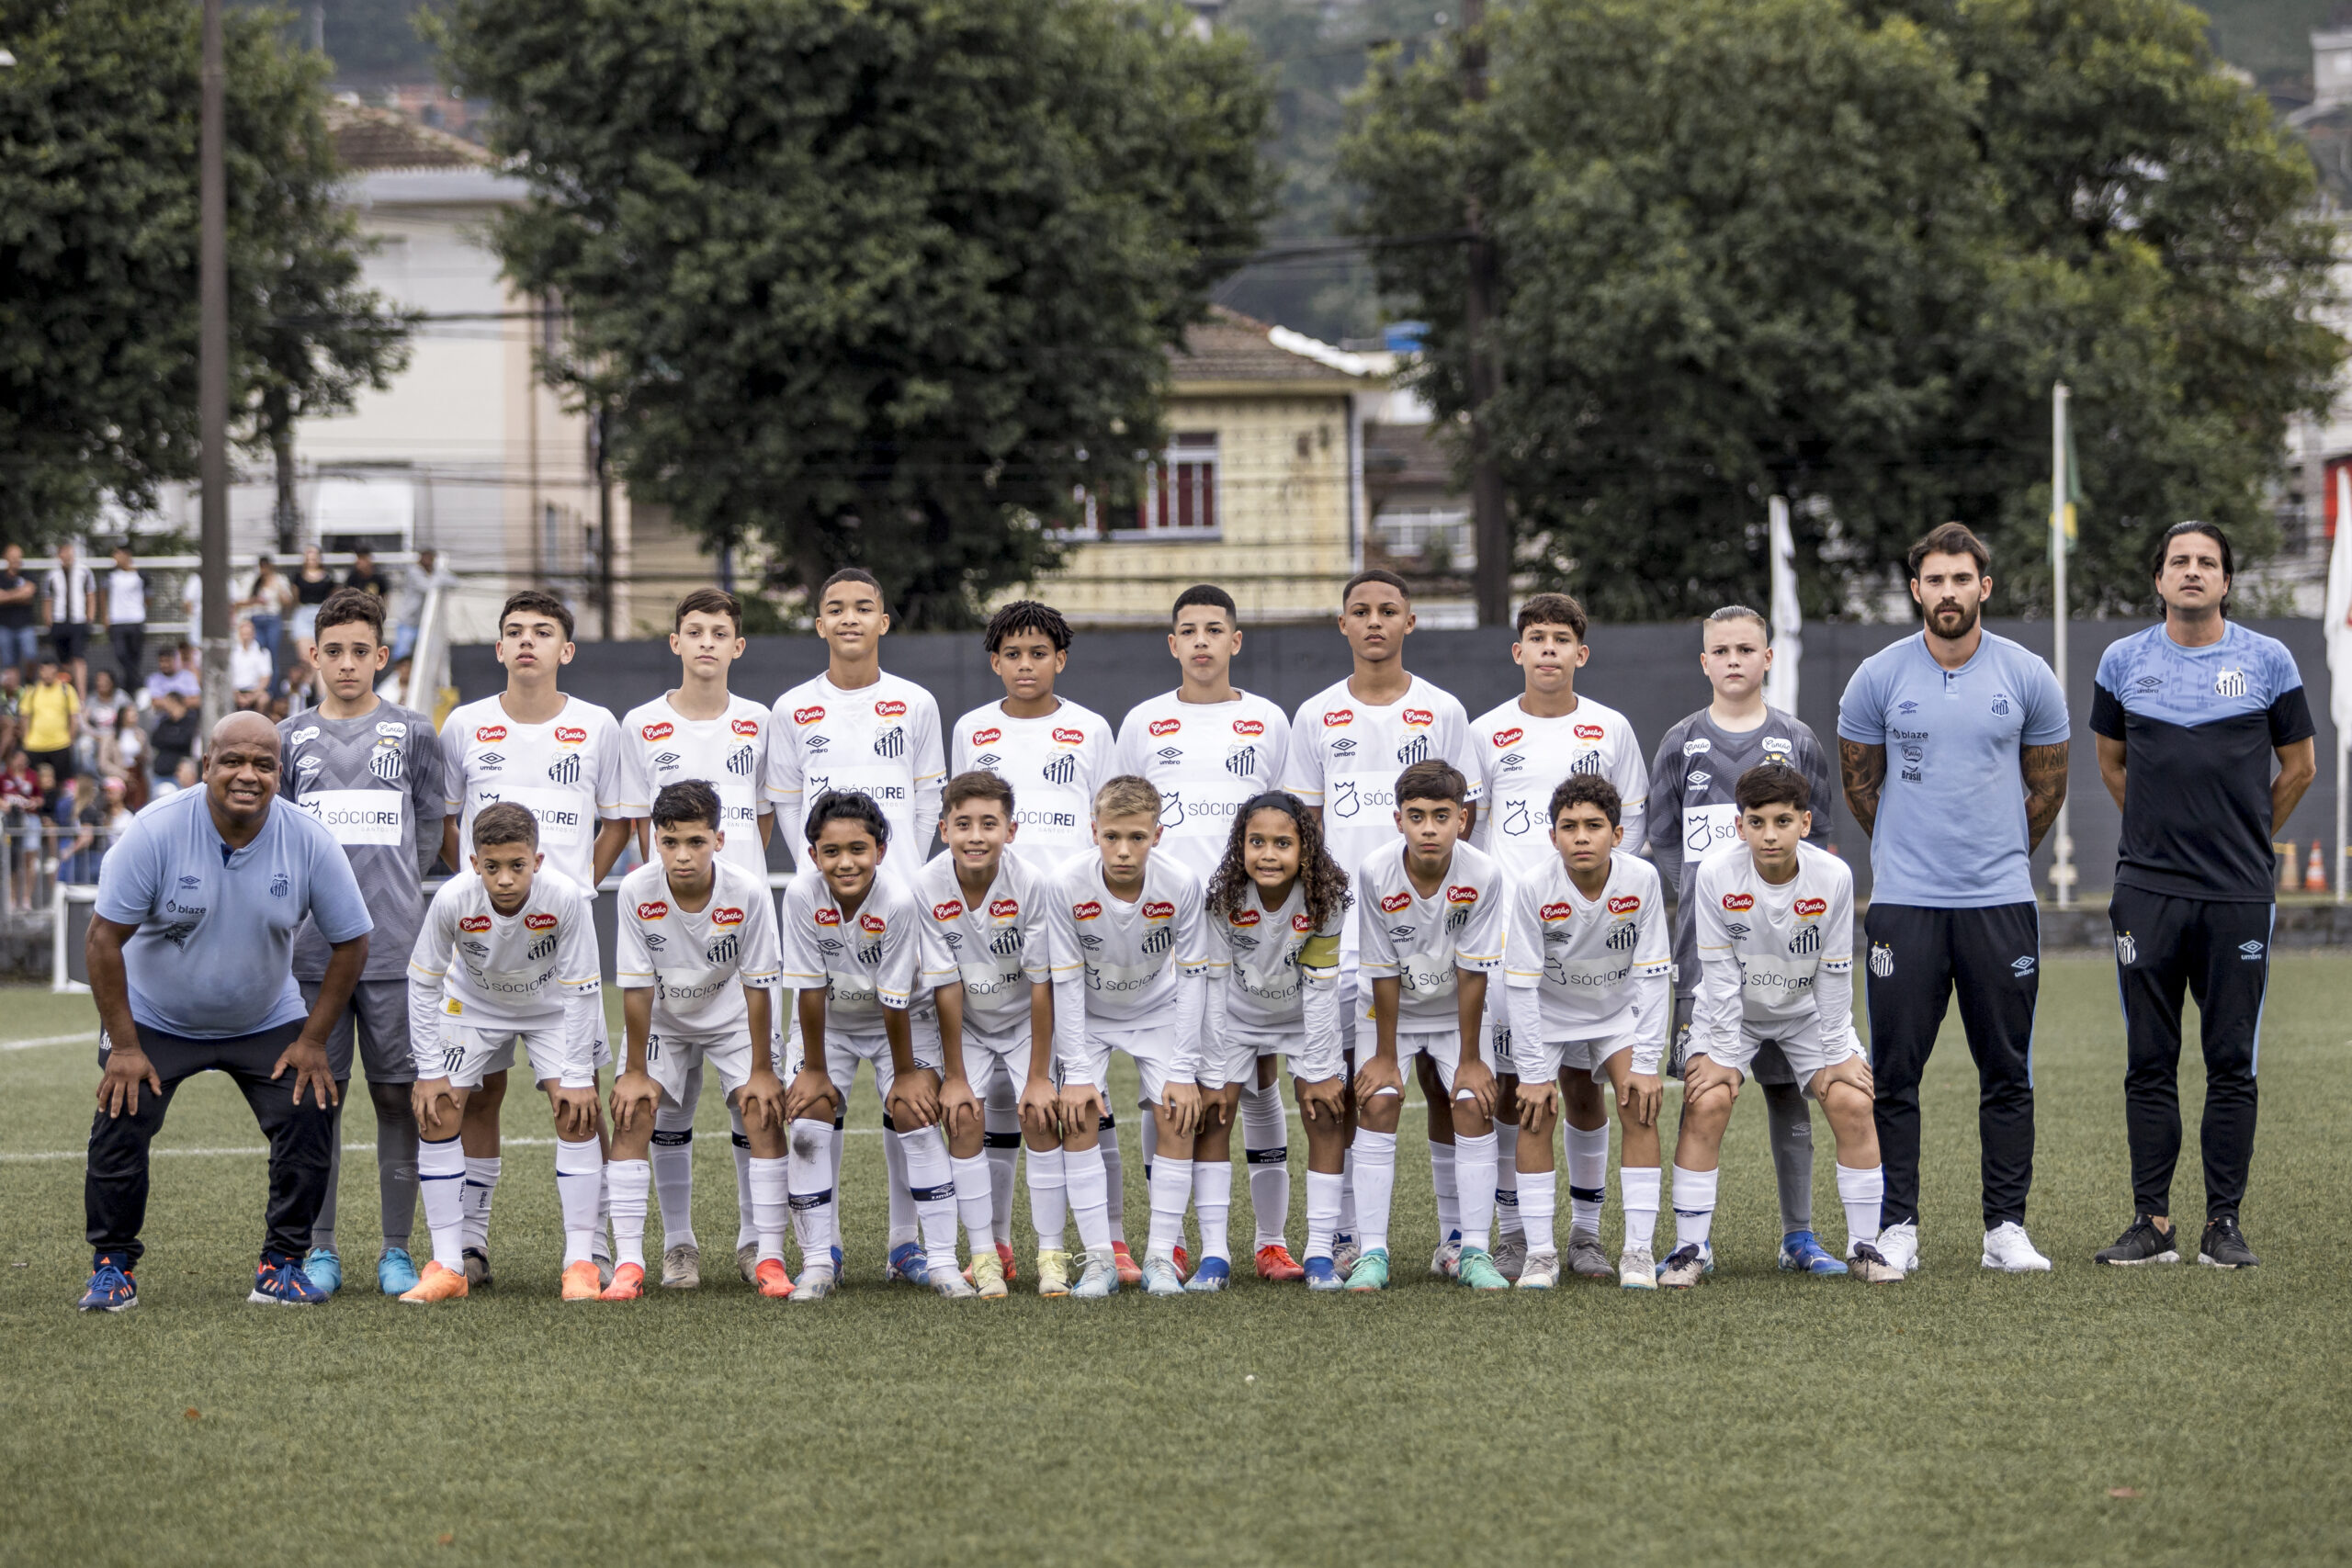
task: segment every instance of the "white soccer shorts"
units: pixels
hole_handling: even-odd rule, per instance
[[[1030,1026],[1024,1022],[999,1035],[967,1027],[962,1033],[961,1053],[967,1081],[975,1096],[985,1101],[996,1084],[1006,1083],[1016,1099],[1026,1086],[1034,1046]]]
[[[825,1061],[827,1075],[842,1099],[844,1109],[861,1061],[872,1063],[877,1098],[886,1105],[895,1080],[895,1068],[887,1035],[881,1031],[849,1032],[830,1028],[826,1031]],[[916,1066],[939,1073],[943,1061],[942,1045],[935,1018],[917,1016],[910,1020],[912,1056]],[[796,1035],[785,1076],[787,1081],[800,1071],[806,1060],[803,1041]]]
[[[664,1103],[673,1108],[683,1103],[686,1085],[692,1074],[706,1066],[718,1075],[724,1095],[730,1097],[747,1082],[752,1057],[749,1034],[742,1032],[701,1033],[657,1031],[648,1033],[646,1068],[662,1090]],[[775,1042],[771,1039],[771,1064],[776,1060]]]
[[[541,1085],[560,1077],[563,1054],[563,1026],[560,1023],[531,1030],[459,1025],[445,1020],[439,1034],[440,1072],[456,1089],[478,1089],[486,1076],[510,1071],[515,1064],[518,1044],[533,1070],[533,1083]],[[609,1055],[599,1055],[595,1066],[607,1066]],[[594,1088],[594,1081],[566,1087]]]
[[[1743,1026],[1738,1043],[1728,1055],[1710,1052],[1708,1056],[1719,1066],[1735,1068],[1749,1077],[1759,1049],[1770,1040],[1778,1044],[1807,1097],[1814,1098],[1813,1081],[1821,1070],[1865,1055],[1856,1032],[1849,1024],[1841,1047],[1824,1047],[1814,1032],[1801,1037],[1758,1035]]]
[[[1597,1084],[1609,1081],[1604,1063],[1621,1052],[1630,1052],[1636,1043],[1634,1035],[1628,1033],[1616,1036],[1568,1041],[1538,1040],[1522,1048],[1514,1041],[1510,1042],[1512,1070],[1520,1081],[1538,1083],[1555,1080],[1570,1072],[1585,1073]]]
[[[1108,1100],[1108,1072],[1111,1055],[1114,1050],[1125,1054],[1136,1064],[1140,1083],[1142,1104],[1162,1103],[1168,1085],[1175,1072],[1177,1043],[1173,1029],[1163,1026],[1086,1031],[1079,1046],[1080,1059],[1074,1062],[1057,1056],[1054,1077],[1057,1089],[1078,1082],[1091,1082]]]

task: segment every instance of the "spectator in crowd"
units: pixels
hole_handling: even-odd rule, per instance
[[[116,834],[114,824],[118,817],[127,824],[130,814],[123,807],[123,787],[119,779],[76,782],[72,817],[72,837],[66,840],[60,857],[60,881],[79,886],[96,883],[99,864]]]
[[[7,852],[15,857],[11,903],[14,909],[28,910],[33,908],[33,888],[37,878],[40,836],[41,798],[37,778],[26,753],[19,749],[10,751],[5,773],[0,773],[0,812],[4,812]]]
[[[407,693],[413,664],[413,659],[403,658],[392,665],[388,674],[378,683],[377,692],[379,696],[384,700],[405,705],[408,700]]]
[[[285,699],[288,711],[298,712],[320,705],[320,686],[317,668],[308,654],[314,649],[314,645],[308,645],[294,651],[288,661],[281,696]]]
[[[190,570],[184,575],[181,595],[186,625],[184,636],[187,642],[191,645],[200,641],[202,634],[202,582],[200,571]]]
[[[25,694],[21,705],[24,717],[24,744],[37,770],[45,763],[63,776],[74,772],[74,744],[81,727],[81,701],[74,686],[65,681],[58,660],[42,660],[35,686]]]
[[[86,651],[92,616],[98,599],[97,581],[87,566],[79,562],[75,546],[70,540],[57,547],[58,564],[46,574],[43,596],[43,618],[58,664],[70,675],[77,694],[86,688]]]
[[[344,581],[345,586],[374,593],[380,600],[389,597],[390,586],[378,567],[372,550],[364,545],[356,549],[354,564]]]
[[[230,672],[232,690],[238,694],[240,707],[252,705],[243,700],[251,694],[266,694],[271,683],[275,666],[263,637],[263,628],[255,624],[261,617],[256,616],[239,620],[236,630],[236,641],[230,653]]]
[[[23,549],[12,542],[0,550],[0,665],[28,671],[39,655],[40,637],[37,622],[39,586],[23,570]]]
[[[126,785],[125,796],[132,809],[141,807],[147,799],[145,763],[152,749],[134,708],[126,707],[120,710],[113,726],[101,731],[94,770],[104,778],[121,779]]]
[[[93,673],[90,691],[84,704],[83,716],[85,728],[92,730],[110,728],[118,712],[126,709],[135,710],[136,705],[130,694],[119,685],[112,671],[102,669]]]
[[[15,664],[0,665],[0,758],[13,752],[21,740],[22,726],[21,705],[24,688],[20,672]]]
[[[318,546],[305,547],[302,564],[293,581],[295,603],[292,628],[293,656],[299,660],[314,637],[318,608],[339,585],[324,564]]]
[[[391,662],[397,666],[414,650],[426,602],[435,589],[452,590],[457,584],[457,576],[440,564],[436,550],[426,549],[419,552],[416,562],[404,575],[400,600],[395,612],[396,627]]]
[[[135,569],[131,549],[127,542],[113,550],[113,567],[105,578],[104,592],[107,636],[121,686],[131,686],[139,681],[142,664],[150,584],[145,573]]]
[[[190,699],[175,690],[168,690],[159,696],[150,717],[148,738],[152,749],[151,773],[157,786],[156,795],[159,799],[183,762],[190,759],[197,748],[200,718]]]
[[[42,905],[38,885],[43,871],[51,863],[47,853],[53,829],[53,811],[62,793],[55,770],[46,763],[37,763],[34,768],[35,801],[33,812],[26,830],[25,842],[30,869],[23,883],[32,897],[31,908]]]
[[[269,555],[257,558],[257,568],[245,594],[235,607],[251,622],[252,637],[268,661],[264,688],[274,683],[285,620],[295,604],[295,588],[276,568]],[[244,641],[244,632],[239,631],[240,645]],[[242,681],[235,689],[243,690]]]

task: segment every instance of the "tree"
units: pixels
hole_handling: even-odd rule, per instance
[[[74,532],[109,495],[134,508],[153,506],[159,484],[196,476],[198,12],[177,0],[78,0],[68,6],[0,0],[0,32],[19,63],[0,73],[0,536],[31,543]],[[359,243],[353,217],[332,203],[335,174],[322,113],[323,62],[278,42],[279,17],[248,11],[231,17],[226,33],[228,221],[232,411],[241,440],[266,446],[288,420],[343,411],[362,386],[384,387],[404,364],[407,320],[358,284]]]
[[[1380,76],[1345,150],[1346,167],[1371,193],[1359,220],[1375,233],[1442,232],[1478,213],[1496,241],[1504,299],[1491,338],[1505,388],[1487,411],[1527,567],[1619,617],[1687,614],[1758,591],[1765,497],[1792,496],[1808,611],[1837,615],[1869,600],[1926,526],[1956,516],[1991,536],[2006,607],[2047,609],[2048,390],[2053,378],[2073,382],[2088,500],[2075,578],[2077,608],[2144,603],[2150,531],[2186,514],[2234,523],[2258,556],[2270,530],[2261,500],[2294,412],[2322,405],[2341,345],[2310,319],[2326,287],[2326,233],[2305,214],[2310,166],[2271,128],[2261,102],[2215,70],[2190,12],[2165,0],[1967,0],[1865,7],[1830,0],[1528,0],[1491,24],[1491,96],[1465,100],[1456,55]],[[1382,280],[1432,322],[1424,384],[1443,413],[1465,411],[1459,250],[1384,250]]]
[[[809,588],[844,563],[874,570],[904,625],[968,625],[986,593],[1046,569],[1058,558],[1049,529],[1076,521],[1085,493],[1133,500],[1140,454],[1158,446],[1167,349],[1206,310],[1209,286],[1254,245],[1270,184],[1258,158],[1267,100],[1244,43],[1196,35],[1177,10],[1108,0],[459,0],[446,49],[461,86],[497,103],[492,146],[517,157],[534,194],[496,232],[507,270],[521,288],[560,299],[571,317],[563,377],[582,400],[613,410],[613,460],[638,497],[662,502],[716,546],[762,540]]]

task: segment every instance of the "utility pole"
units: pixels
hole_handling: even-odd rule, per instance
[[[613,517],[612,489],[608,457],[609,434],[609,407],[599,403],[593,425],[599,513],[597,537],[598,597],[603,640],[615,639]]]
[[[1474,584],[1479,625],[1495,626],[1508,624],[1514,549],[1501,482],[1484,412],[1499,389],[1500,378],[1488,340],[1495,314],[1496,265],[1492,243],[1486,235],[1477,192],[1464,192],[1465,226],[1468,230],[1464,318],[1470,403],[1471,492],[1476,565]],[[1484,0],[1462,0],[1464,94],[1468,102],[1483,102],[1487,96],[1487,51],[1477,35],[1483,22]]]
[[[2071,475],[2068,468],[2068,387],[2061,381],[2053,385],[2052,403],[2052,488],[2050,540],[2053,589],[2052,667],[2063,695],[2067,691],[2069,655],[2068,518]],[[2074,865],[2069,808],[2063,797],[2054,826],[2053,858],[2051,877],[2059,908],[2072,908],[2077,873]]]
[[[229,668],[231,615],[226,435],[229,372],[228,301],[225,253],[224,62],[222,0],[203,0],[199,164],[199,379],[202,719],[207,733],[232,706]]]

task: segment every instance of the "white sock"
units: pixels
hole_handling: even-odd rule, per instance
[[[1278,1086],[1250,1086],[1243,1089],[1240,1102],[1243,1139],[1255,1228],[1254,1249],[1285,1244],[1292,1179],[1287,1166],[1287,1115]]]
[[[1396,1134],[1380,1133],[1359,1127],[1355,1135],[1353,1188],[1355,1196],[1359,1244],[1365,1252],[1386,1249],[1395,1170]]]
[[[703,1075],[698,1065],[686,1077],[683,1097],[676,1105],[658,1103],[649,1156],[653,1190],[659,1203],[663,1231],[662,1250],[683,1245],[699,1245],[692,1224],[693,1132]]]
[[[984,1147],[989,1168],[993,1219],[993,1241],[1009,1246],[1012,1238],[1012,1221],[1018,1160],[1023,1142],[1015,1088],[1005,1074],[996,1074],[984,1110]]]
[[[1492,1131],[1485,1134],[1466,1137],[1457,1134],[1455,1145],[1455,1165],[1461,1187],[1460,1206],[1464,1247],[1487,1250],[1491,1243],[1498,1168],[1498,1140]]]
[[[796,1238],[801,1249],[803,1270],[812,1266],[831,1267],[831,1248],[836,1242],[836,1152],[841,1137],[828,1120],[804,1119],[788,1123],[787,1190]]]
[[[1097,1148],[1101,1154],[1104,1174],[1103,1194],[1109,1239],[1124,1240],[1124,1189],[1122,1159],[1114,1116],[1106,1112],[1100,1124]],[[1074,1213],[1079,1201],[1073,1188],[1070,1199]],[[1081,1244],[1090,1247],[1094,1244],[1084,1241],[1085,1230],[1080,1224]]]
[[[923,1248],[931,1270],[957,1270],[957,1199],[952,1162],[937,1127],[926,1127],[899,1135],[905,1155],[910,1202],[918,1213]]]
[[[1232,1168],[1228,1161],[1193,1161],[1193,1195],[1200,1229],[1202,1257],[1230,1260],[1228,1227],[1232,1189]]]
[[[1515,1162],[1520,1129],[1515,1123],[1498,1122],[1493,1126],[1497,1143],[1497,1178],[1495,1185],[1495,1228],[1498,1243],[1524,1239],[1523,1224],[1520,1209],[1519,1177]]]
[[[1342,1174],[1316,1172],[1310,1169],[1306,1177],[1306,1258],[1331,1258],[1346,1179]]]
[[[1603,1211],[1610,1137],[1606,1124],[1600,1128],[1588,1130],[1569,1126],[1565,1129],[1566,1162],[1570,1201],[1570,1226],[1572,1232],[1579,1230],[1599,1234]]]
[[[1518,1172],[1518,1204],[1529,1251],[1556,1251],[1555,1220],[1557,1171]]]
[[[995,1221],[991,1162],[985,1151],[980,1155],[964,1158],[951,1157],[957,1208],[974,1258],[995,1248]]]
[[[436,1142],[420,1140],[418,1165],[421,1198],[430,1235],[433,1259],[450,1270],[462,1273],[467,1202],[465,1190],[468,1163],[458,1136]]]
[[[465,1207],[463,1247],[485,1252],[492,1200],[501,1175],[503,1161],[501,1156],[494,1156],[485,1158],[466,1156],[463,1190]]]
[[[752,1154],[750,1141],[740,1111],[730,1107],[730,1149],[737,1175],[739,1224],[736,1245],[738,1248],[757,1239],[758,1230],[754,1210],[755,1200],[751,1184]]]
[[[1657,1167],[1621,1167],[1619,1181],[1622,1205],[1624,1212],[1624,1245],[1628,1247],[1648,1248],[1652,1247],[1660,1198],[1661,1172]]]
[[[1148,1183],[1151,1208],[1147,1257],[1172,1258],[1173,1249],[1183,1241],[1184,1219],[1193,1190],[1194,1161],[1163,1156],[1154,1159]]]
[[[1453,1143],[1442,1144],[1432,1143],[1429,1145],[1440,1239],[1445,1241],[1459,1234],[1462,1222],[1457,1170],[1457,1141]],[[1444,1107],[1431,1107],[1430,1115],[1449,1114]]]
[[[752,1157],[746,1161],[758,1261],[782,1260],[784,1237],[789,1220],[789,1160],[786,1157],[768,1158]]]
[[[888,1184],[889,1249],[895,1251],[900,1245],[919,1240],[918,1206],[910,1190],[912,1180],[909,1168],[907,1142],[917,1134],[902,1134],[887,1126],[883,1135]]]
[[[1883,1183],[1883,1165],[1865,1168],[1848,1168],[1841,1163],[1836,1168],[1837,1187],[1846,1213],[1849,1234],[1849,1257],[1854,1247],[1875,1244],[1880,1229]]]
[[[1109,1249],[1114,1235],[1107,1205],[1106,1150],[1100,1142],[1093,1149],[1064,1151],[1063,1161],[1068,1202],[1083,1248],[1090,1253]]]
[[[1058,1147],[1047,1150],[1028,1149],[1025,1172],[1038,1247],[1042,1251],[1064,1251],[1069,1203],[1065,1177],[1065,1153]]]
[[[1718,1186],[1719,1170],[1693,1171],[1676,1165],[1673,1170],[1672,1197],[1676,1219],[1677,1249],[1685,1245],[1703,1245],[1709,1240]]]
[[[605,1171],[615,1235],[616,1263],[644,1265],[644,1235],[652,1176],[650,1160],[608,1161]]]
[[[1355,1152],[1351,1142],[1343,1151],[1342,1162],[1340,1213],[1334,1235],[1356,1236],[1357,1229],[1357,1207],[1354,1190]]]
[[[555,1156],[555,1168],[565,1239],[563,1259],[564,1267],[590,1258],[600,1236],[599,1214],[604,1200],[604,1158],[598,1141],[594,1138],[574,1142],[558,1139]]]

